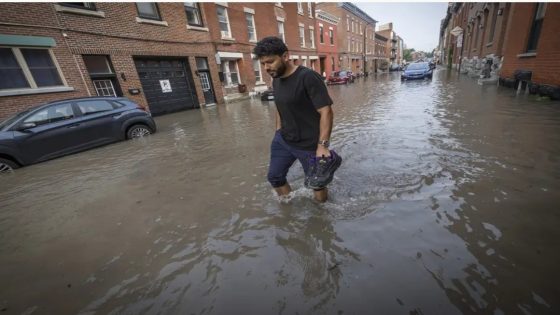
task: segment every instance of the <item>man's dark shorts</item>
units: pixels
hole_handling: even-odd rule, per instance
[[[308,160],[315,155],[315,151],[310,151],[298,149],[291,146],[285,142],[280,133],[280,131],[276,131],[271,146],[271,155],[268,176],[268,180],[274,188],[284,186],[287,182],[286,177],[290,167],[292,166],[296,159],[299,160],[304,170],[305,174],[307,174],[309,167]]]

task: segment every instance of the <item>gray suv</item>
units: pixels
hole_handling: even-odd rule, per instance
[[[89,97],[63,100],[38,106],[19,113],[12,117],[0,123],[0,173],[12,170],[27,165],[40,162],[117,141],[145,136],[156,131],[156,125],[150,113],[141,106],[126,98],[118,97]]]

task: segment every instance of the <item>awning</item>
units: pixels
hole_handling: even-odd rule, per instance
[[[218,51],[217,54],[220,58],[225,59],[243,59],[243,55],[242,53],[234,52],[222,52]]]
[[[0,34],[0,45],[13,46],[24,46],[47,47],[55,47],[56,43],[54,39],[50,37],[30,36],[12,35],[8,35]]]

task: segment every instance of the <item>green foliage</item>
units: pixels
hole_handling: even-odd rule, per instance
[[[409,49],[405,49],[403,52],[403,58],[407,61],[412,61],[412,52],[415,52],[415,49],[413,48]]]

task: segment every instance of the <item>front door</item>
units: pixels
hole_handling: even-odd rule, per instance
[[[206,105],[216,104],[216,100],[214,92],[210,73],[207,60],[205,57],[196,57],[195,62],[196,60],[197,69],[202,88],[205,101]]]
[[[205,100],[206,105],[215,104],[216,102],[214,92],[212,88],[211,79],[209,71],[199,71],[199,75]]]

